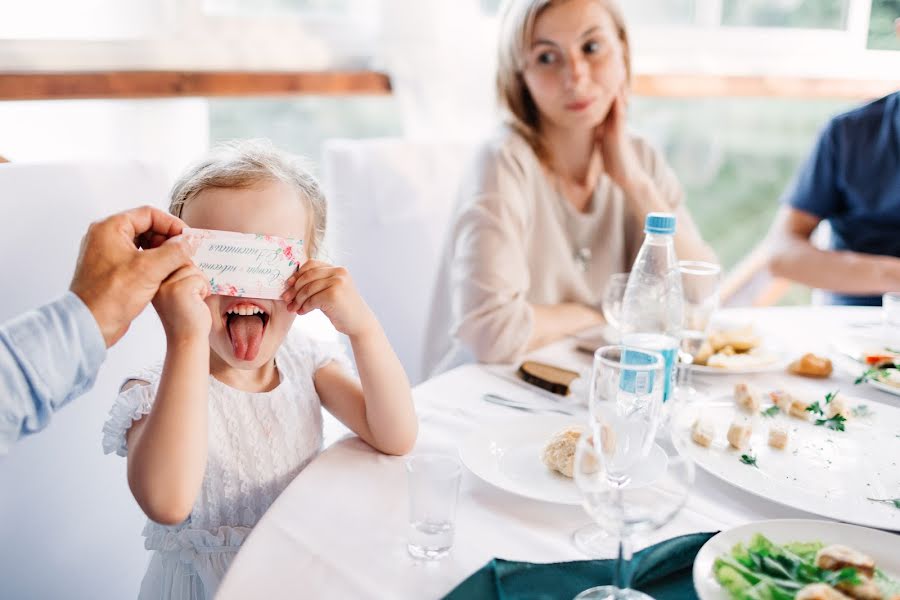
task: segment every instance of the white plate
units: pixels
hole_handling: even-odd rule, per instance
[[[727,591],[716,581],[712,569],[716,558],[727,553],[738,543],[747,543],[758,532],[778,544],[796,542],[821,542],[827,545],[837,543],[849,546],[870,556],[884,573],[895,580],[900,578],[900,555],[897,550],[900,539],[896,535],[867,528],[833,522],[810,520],[771,520],[747,524],[721,532],[712,538],[701,548],[694,562],[693,573],[694,585],[700,600],[730,600]]]
[[[673,442],[678,450],[692,458],[701,468],[742,490],[782,504],[842,521],[886,529],[900,530],[900,510],[889,505],[870,501],[866,498],[895,498],[900,496],[900,409],[885,405],[847,397],[851,406],[866,404],[871,414],[865,417],[854,417],[847,421],[845,431],[840,432],[782,415],[772,419],[754,415],[750,450],[745,452],[732,449],[726,441],[727,430],[738,413],[734,401],[729,398],[689,405],[676,415],[672,429]],[[710,448],[699,446],[690,439],[691,427],[700,411],[715,425],[715,440]],[[786,450],[773,449],[767,445],[769,423],[778,418],[789,426],[789,443]],[[745,453],[756,455],[758,468],[743,464],[739,457]]]
[[[692,365],[691,368],[695,374],[708,375],[706,374],[721,375],[741,375],[765,373],[785,370],[789,362],[788,358],[783,354],[769,349],[765,349],[768,353],[772,355],[774,360],[768,364],[742,368],[726,368],[714,367],[703,365]]]
[[[883,382],[870,380],[866,382],[866,383],[875,388],[885,392],[893,395],[900,396],[900,388]]]
[[[568,417],[541,417],[531,420],[518,420],[514,423],[498,427],[491,427],[475,431],[466,438],[459,449],[461,460],[474,474],[485,481],[514,494],[542,501],[570,505],[581,505],[582,497],[573,480],[547,468],[541,460],[542,450],[555,433],[567,427],[574,426],[586,427],[586,421]]]
[[[880,337],[880,332],[869,332],[842,336],[833,341],[831,345],[833,351],[840,354],[844,359],[842,363],[856,378],[868,368],[860,359],[861,355],[867,351],[877,351],[881,348],[891,346],[889,342]],[[893,395],[900,396],[900,388],[883,382],[870,380],[865,382],[872,387]]]

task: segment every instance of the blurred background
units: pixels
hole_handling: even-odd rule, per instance
[[[84,224],[108,211],[144,202],[165,206],[165,191],[176,174],[217,140],[263,136],[318,163],[337,216],[329,250],[335,260],[350,263],[365,293],[376,307],[414,380],[418,380],[418,347],[435,257],[458,177],[474,144],[496,128],[493,76],[497,0],[28,0],[0,0],[0,155],[11,163],[0,171],[0,193],[9,223],[26,222],[32,211],[53,221],[41,235],[30,235],[17,242],[40,250],[40,237],[65,240],[56,278],[45,299],[64,290]],[[900,0],[622,0],[631,31],[635,78],[630,124],[662,149],[685,185],[689,205],[704,234],[734,277],[735,303],[809,303],[810,290],[770,282],[748,285],[763,275],[753,254],[773,216],[780,196],[829,116],[900,88],[900,46],[892,24],[900,15]],[[0,598],[134,598],[148,558],[139,535],[143,519],[125,485],[123,460],[100,456],[100,429],[119,378],[129,366],[147,364],[147,347],[159,351],[158,331],[133,334],[112,357],[92,398],[68,409],[46,435],[24,442],[0,466]],[[406,307],[397,305],[397,288],[361,256],[360,249],[385,245],[381,259],[407,275]],[[110,202],[54,221],[55,207],[106,194]],[[39,263],[44,255],[14,252],[8,243],[0,268],[30,260]],[[419,238],[396,238],[417,223],[427,224]],[[37,184],[46,185],[43,204],[29,200]],[[128,165],[110,185],[109,164]],[[397,268],[418,247],[415,266]],[[3,277],[6,295],[16,294],[15,282]],[[0,319],[16,314],[7,300]],[[59,166],[75,164],[81,180]],[[389,230],[396,247],[376,235]]]

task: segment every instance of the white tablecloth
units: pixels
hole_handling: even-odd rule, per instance
[[[407,490],[403,458],[382,456],[356,438],[347,438],[329,447],[293,481],[257,526],[238,555],[217,598],[440,598],[494,557],[535,562],[549,562],[586,559],[571,543],[571,532],[590,521],[581,507],[536,502],[501,491],[464,470],[457,513],[455,542],[451,555],[438,563],[415,562],[406,552]],[[457,453],[457,444],[475,427],[541,417],[485,403],[480,397],[487,391],[514,398],[533,399],[525,387],[498,377],[479,365],[469,365],[443,374],[414,389],[421,430],[415,452]],[[818,517],[749,495],[699,470],[693,495],[675,521],[642,540],[648,544],[686,533],[718,530],[761,519]],[[751,319],[764,336],[775,336],[792,354],[810,351],[828,354],[830,340],[854,323],[877,322],[878,309],[807,307],[728,311],[729,318]],[[773,388],[775,379],[791,379],[794,385],[817,386],[825,392],[838,387],[874,401],[897,405],[899,398],[864,386],[852,386],[852,374],[840,371],[824,383],[793,378],[785,374],[753,376]],[[576,352],[570,339],[543,349],[535,355],[559,364],[582,367],[590,366],[590,356]],[[734,376],[709,375],[696,380],[701,392],[730,392]]]

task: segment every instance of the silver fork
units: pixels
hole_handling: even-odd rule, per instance
[[[490,393],[486,393],[481,397],[484,401],[506,407],[527,412],[537,413],[542,412],[549,412],[561,414],[569,416],[575,416],[574,412],[559,408],[536,406],[530,406],[522,402],[510,399],[505,397]]]

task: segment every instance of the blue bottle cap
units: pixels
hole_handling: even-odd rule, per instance
[[[658,234],[674,234],[676,225],[676,216],[670,213],[651,213],[647,215],[645,225],[645,233]]]

